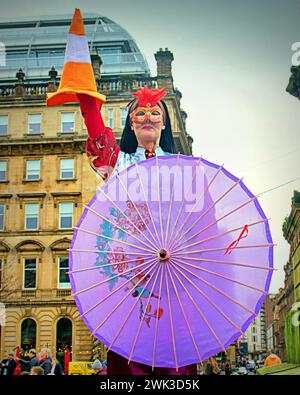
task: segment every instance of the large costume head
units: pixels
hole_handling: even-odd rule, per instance
[[[128,112],[121,140],[120,149],[126,153],[134,153],[138,146],[138,140],[142,138],[145,141],[149,142],[159,140],[159,146],[166,152],[175,153],[175,147],[171,127],[170,118],[166,104],[161,100],[166,94],[164,89],[159,90],[154,88],[150,89],[146,86],[140,87],[138,91],[134,93],[135,99],[129,103],[127,108]]]

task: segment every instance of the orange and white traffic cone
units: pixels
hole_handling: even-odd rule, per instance
[[[63,69],[59,86],[56,92],[46,94],[46,102],[47,106],[55,106],[70,102],[79,102],[77,95],[79,93],[88,95],[96,98],[97,104],[101,107],[102,103],[106,100],[105,96],[97,92],[96,84],[91,63],[90,55],[88,46],[88,42],[85,31],[80,9],[76,8],[72,20],[68,34]]]

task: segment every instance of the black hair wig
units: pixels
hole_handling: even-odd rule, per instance
[[[161,135],[159,145],[164,152],[172,153],[176,153],[174,140],[172,132],[170,118],[167,107],[164,101],[161,100],[165,113],[165,129],[161,130]],[[130,110],[127,115],[126,120],[121,139],[120,146],[121,151],[130,154],[135,152],[138,146],[138,142],[136,138],[135,133],[131,129]],[[128,108],[132,108],[131,107],[135,100],[128,104]]]

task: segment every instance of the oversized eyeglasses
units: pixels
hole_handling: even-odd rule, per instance
[[[148,119],[153,123],[158,123],[162,121],[162,117],[163,113],[156,107],[152,108],[148,107],[144,108],[145,107],[138,107],[130,116],[132,122],[140,124],[146,122],[147,118]]]

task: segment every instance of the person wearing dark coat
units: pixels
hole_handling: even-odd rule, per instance
[[[56,364],[54,370],[54,375],[59,375],[59,376],[63,375],[63,373],[62,366],[60,364]]]
[[[41,367],[44,371],[44,375],[47,375],[52,372],[51,371],[52,367],[52,363],[50,355],[50,350],[47,348],[42,348],[41,352],[40,350],[38,365],[37,366]]]
[[[63,370],[61,365],[55,357],[52,357],[51,361],[52,363],[51,372],[47,374],[50,375],[56,375],[60,376],[63,375]]]
[[[220,370],[216,361],[213,357],[209,357],[207,362],[206,367],[205,375],[216,375],[220,374]]]
[[[24,365],[25,365],[24,371],[30,371],[32,367],[38,366],[39,359],[36,354],[36,350],[34,349],[30,349],[29,352],[29,359],[25,360],[26,359],[20,359],[21,363]]]
[[[12,376],[14,373],[17,363],[14,358],[14,354],[13,353],[9,353],[7,358],[1,361],[1,375],[5,375]]]

